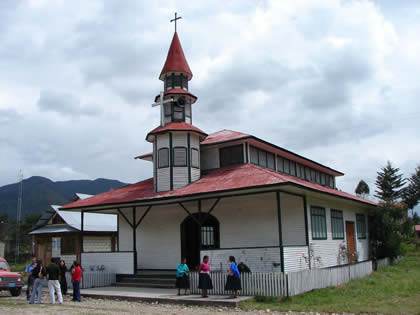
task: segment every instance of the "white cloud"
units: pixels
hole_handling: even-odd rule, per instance
[[[144,140],[146,133],[159,124],[158,112],[149,106],[163,86],[158,77],[164,62],[173,32],[169,19],[176,10],[183,18],[179,23],[178,30],[187,59],[194,74],[189,90],[200,98],[194,106],[194,124],[208,132],[228,128],[252,134],[345,172],[346,176],[338,181],[340,188],[352,192],[360,179],[366,179],[372,190],[376,172],[389,159],[409,175],[419,163],[420,149],[417,144],[420,132],[416,124],[420,114],[417,103],[419,98],[418,80],[420,47],[418,37],[420,5],[416,2],[403,7],[392,2],[345,1],[225,1],[175,2],[99,1],[33,1],[30,6],[22,2],[0,3],[0,145],[0,185],[15,182],[18,169],[23,168],[26,175],[44,175],[56,180],[81,177],[90,178],[105,177],[134,182],[151,176],[151,164],[133,159],[136,154],[150,152],[152,146]]]

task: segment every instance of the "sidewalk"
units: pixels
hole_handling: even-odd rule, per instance
[[[178,304],[197,305],[215,306],[236,307],[240,302],[253,298],[250,296],[241,296],[235,299],[229,299],[228,296],[213,296],[211,295],[207,298],[203,298],[199,295],[186,295],[177,296],[176,293],[177,293],[176,289],[145,288],[129,287],[103,287],[99,288],[81,289],[81,296],[85,297],[107,299],[113,299],[149,302],[168,303]],[[69,290],[69,294],[73,291]]]

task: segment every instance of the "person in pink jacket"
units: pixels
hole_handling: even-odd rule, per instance
[[[199,284],[198,288],[202,290],[202,295],[203,299],[208,297],[207,292],[207,290],[212,289],[213,289],[212,278],[211,280],[210,273],[210,265],[208,261],[209,257],[207,255],[203,257],[203,261],[200,265],[198,270],[199,276]]]

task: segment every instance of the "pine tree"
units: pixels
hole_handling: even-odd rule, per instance
[[[403,191],[402,187],[404,186],[406,180],[403,178],[399,168],[394,168],[389,160],[386,166],[382,168],[380,172],[377,172],[377,178],[375,184],[377,188],[375,196],[383,201],[388,202],[393,202],[397,201],[401,196],[402,198]]]
[[[404,187],[403,196],[403,200],[405,204],[406,204],[408,209],[412,209],[413,210],[416,205],[420,202],[420,166],[416,168],[415,172],[408,180],[408,185],[405,189]]]
[[[370,191],[368,184],[363,180],[360,180],[355,190],[356,195],[363,197],[367,197],[365,196],[369,195]]]

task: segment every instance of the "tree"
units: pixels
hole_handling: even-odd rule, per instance
[[[403,201],[407,206],[407,208],[412,210],[414,216],[414,208],[420,201],[420,166],[416,168],[415,173],[411,175],[411,176],[408,180],[408,185],[403,191],[402,195]]]
[[[375,184],[377,188],[375,196],[385,202],[393,202],[397,201],[401,196],[402,198],[403,188],[402,188],[405,184],[406,180],[401,176],[403,176],[400,172],[399,168],[394,168],[389,160],[385,167],[381,168],[380,172],[377,172],[377,178]]]
[[[365,197],[368,195],[369,195],[370,191],[368,184],[363,180],[360,180],[355,190],[356,195],[364,198]]]

